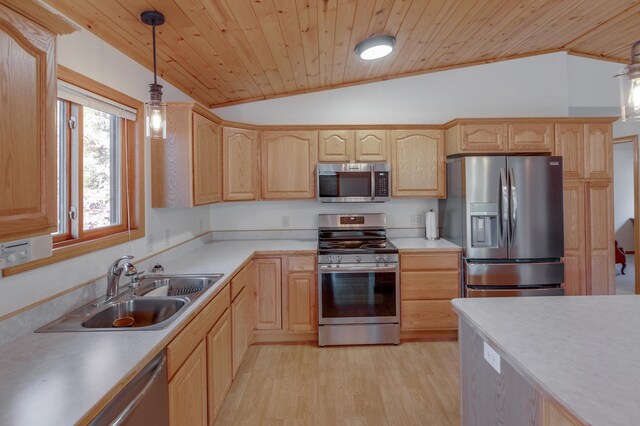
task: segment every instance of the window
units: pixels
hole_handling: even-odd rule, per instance
[[[58,99],[58,231],[54,234],[55,242],[59,245],[97,238],[110,234],[121,232],[128,229],[126,209],[127,204],[126,199],[127,191],[123,189],[122,184],[126,179],[125,157],[123,153],[125,119],[97,107],[91,107],[64,99]]]

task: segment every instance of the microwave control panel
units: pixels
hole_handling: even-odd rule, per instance
[[[378,171],[374,172],[375,178],[375,197],[389,197],[389,172],[384,171],[384,172]]]

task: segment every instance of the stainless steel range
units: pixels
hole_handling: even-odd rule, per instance
[[[398,344],[400,335],[399,317],[399,275],[398,250],[386,237],[386,222],[384,214],[319,214],[318,257],[319,345],[386,344]]]

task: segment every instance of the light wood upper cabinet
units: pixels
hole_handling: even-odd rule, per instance
[[[613,159],[612,136],[611,125],[608,123],[588,123],[585,127],[586,148],[585,155],[585,170],[586,178],[591,179],[611,179],[613,174]]]
[[[392,130],[391,134],[392,196],[397,197],[437,197],[444,198],[446,194],[446,181],[445,170],[446,164],[444,150],[444,135],[442,130]]]
[[[554,127],[553,123],[515,123],[508,126],[508,143],[507,150],[511,152],[551,152],[553,148],[554,138]]]
[[[258,199],[259,189],[259,158],[258,154],[259,134],[257,131],[225,127],[223,129],[223,157],[224,161],[223,198],[224,201],[241,201],[254,200]]]
[[[194,113],[193,117],[194,125],[193,160],[194,165],[193,176],[193,186],[194,190],[193,201],[194,206],[208,204],[220,201],[222,197],[222,152],[221,127],[199,114]]]
[[[262,199],[302,199],[315,198],[315,185],[314,170],[317,159],[317,131],[266,131],[262,133],[261,148],[261,183]]]
[[[178,426],[207,425],[207,360],[205,343],[203,340],[191,354],[168,384],[170,426]]]
[[[227,310],[207,335],[208,386],[208,424],[213,424],[231,385],[233,377],[232,356],[232,332],[230,312],[231,311]]]
[[[259,330],[282,330],[282,263],[280,258],[260,258],[254,260],[255,280],[255,291],[254,289],[256,303],[255,318],[255,328]]]
[[[0,180],[0,241],[4,241],[55,232],[57,226],[56,173],[56,50],[55,35],[5,6],[0,5],[2,20],[0,27],[0,48],[2,52],[0,59],[0,86],[2,90],[0,101]]]
[[[199,105],[190,103],[174,103],[167,106],[167,137],[165,141],[155,141],[151,142],[152,190],[152,207],[188,207],[212,203],[222,200],[222,129],[214,122],[212,114]]]
[[[555,155],[563,156],[563,174],[564,178],[577,179],[585,178],[585,154],[584,123],[559,123],[555,125]]]
[[[353,161],[355,157],[355,131],[351,130],[321,130],[318,134],[318,145],[319,149],[318,154],[318,161],[323,162],[346,162]]]
[[[372,162],[387,161],[388,157],[387,153],[388,149],[388,130],[356,130],[355,149],[355,162]]]
[[[446,132],[446,155],[451,155],[464,152],[467,153],[480,153],[503,152],[507,145],[507,125],[499,123],[461,123],[449,128]]]

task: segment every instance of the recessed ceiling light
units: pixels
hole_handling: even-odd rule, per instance
[[[361,59],[370,60],[378,59],[388,55],[393,51],[396,41],[394,36],[382,35],[380,36],[373,36],[359,43],[355,48],[355,52],[359,55]]]

